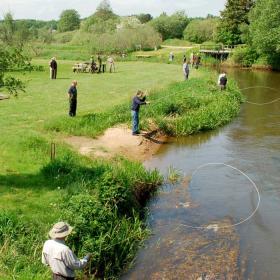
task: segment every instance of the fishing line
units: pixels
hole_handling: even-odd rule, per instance
[[[209,166],[220,165],[228,167],[238,172],[249,180],[249,181],[253,186],[257,194],[258,198],[257,206],[255,208],[249,216],[244,219],[242,219],[238,222],[230,225],[224,226],[218,226],[219,229],[229,228],[233,227],[238,226],[248,221],[252,218],[253,218],[256,213],[258,210],[260,205],[261,199],[260,193],[258,188],[256,184],[249,176],[239,169],[233,166],[223,163],[207,163],[205,164],[204,164],[195,169],[196,170],[192,173],[191,178],[193,178],[199,170],[207,166]],[[211,224],[206,226],[193,226],[181,223],[179,226],[180,227],[181,226],[194,229],[211,229],[208,227],[212,225]]]
[[[279,101],[280,99],[280,98],[276,98],[278,99],[275,99],[269,102],[262,103],[258,103],[247,101],[245,101],[246,103],[259,106],[269,105]],[[240,91],[244,91],[249,89],[262,88],[269,89],[276,92],[278,92],[280,91],[274,88],[263,86],[252,86],[254,87],[249,87],[241,89],[240,90]]]

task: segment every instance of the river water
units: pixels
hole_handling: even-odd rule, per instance
[[[230,79],[235,79],[250,103],[244,103],[239,116],[230,124],[218,130],[184,138],[173,140],[171,144],[164,145],[154,157],[145,163],[146,168],[156,168],[168,177],[170,167],[180,171],[182,179],[176,184],[166,183],[155,199],[150,202],[148,220],[152,233],[144,248],[140,249],[133,266],[121,279],[274,279],[280,279],[280,146],[279,142],[280,130],[280,100],[270,103],[280,97],[280,73],[254,71],[227,70]],[[241,172],[245,173],[248,177],[244,176]]]

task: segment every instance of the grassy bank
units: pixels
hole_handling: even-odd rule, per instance
[[[49,279],[49,271],[40,264],[42,244],[47,237],[47,233],[52,223],[59,220],[67,220],[76,228],[68,242],[80,257],[87,252],[93,252],[92,267],[78,276],[93,275],[109,278],[118,275],[124,267],[130,263],[137,249],[147,235],[141,216],[143,207],[148,198],[155,192],[162,179],[156,171],[148,172],[139,164],[116,158],[114,162],[89,161],[71,152],[65,147],[61,146],[57,159],[49,163],[45,163],[37,173],[29,174],[17,174],[1,175],[1,200],[6,202],[2,207],[0,217],[0,243],[1,252],[0,261],[1,279]],[[32,152],[39,157],[46,157],[46,152],[49,143],[42,138],[28,137],[25,141],[25,145],[32,147]],[[16,205],[11,205],[12,200]]]
[[[164,134],[172,136],[184,136],[206,130],[214,129],[229,122],[234,117],[238,114],[242,97],[235,83],[231,80],[226,91],[221,92],[216,85],[216,76],[211,71],[205,70],[200,70],[198,76],[192,78],[188,81],[174,83],[164,89],[156,90],[150,92],[150,98],[151,104],[142,109],[141,125],[143,129],[150,130],[159,130]],[[119,124],[126,123],[129,125],[131,120],[130,111],[130,103],[126,102],[111,109],[105,112],[87,114],[70,120],[66,117],[52,120],[46,124],[46,128],[52,131],[66,133],[70,135],[85,135],[93,137],[100,135],[106,129]],[[192,70],[197,74],[197,70]]]
[[[214,128],[229,121],[239,110],[240,95],[234,83],[230,83],[228,91],[222,93],[215,87],[216,75],[206,71],[191,71],[191,80],[182,83],[182,69],[177,65],[172,65],[155,63],[133,62],[117,64],[117,73],[97,75],[71,73],[72,61],[59,61],[58,79],[52,82],[48,77],[48,60],[38,60],[33,63],[46,66],[44,71],[17,75],[27,81],[26,93],[0,103],[0,127],[3,132],[0,136],[0,260],[0,279],[48,279],[49,271],[40,264],[40,256],[43,243],[52,224],[63,218],[76,228],[69,242],[79,256],[87,252],[94,252],[92,266],[85,273],[108,278],[117,277],[121,270],[129,264],[147,234],[143,218],[143,206],[148,198],[155,192],[163,178],[155,171],[147,172],[140,164],[117,158],[109,162],[98,160],[92,161],[77,154],[59,140],[65,133],[69,134],[97,136],[107,128],[119,123],[130,123],[130,99],[138,88],[151,90],[151,106],[142,107],[142,127],[156,127],[168,134],[177,135],[186,135],[201,130]],[[72,79],[77,79],[79,83],[78,116],[73,119],[67,117],[68,104],[66,92]],[[57,147],[56,160],[50,161],[50,142],[55,142]]]

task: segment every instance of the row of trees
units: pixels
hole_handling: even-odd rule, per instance
[[[183,38],[189,41],[197,43],[202,43],[206,41],[212,41],[229,45],[247,44],[250,51],[246,55],[251,55],[250,61],[254,60],[256,56],[265,55],[268,59],[269,63],[279,61],[279,48],[280,4],[279,0],[227,0],[225,8],[221,13],[220,17],[216,17],[209,15],[205,18],[189,19],[183,10],[170,15],[163,13],[158,17],[154,18],[149,14],[143,14],[127,17],[121,17],[115,14],[111,8],[109,0],[103,0],[92,15],[85,19],[81,20],[80,16],[76,10],[66,10],[62,12],[58,22],[53,21],[49,22],[27,20],[23,21],[13,21],[11,14],[7,14],[2,22],[0,22],[0,39],[8,44],[14,44],[16,40],[18,45],[29,40],[39,39],[45,43],[49,43],[55,38],[59,38],[64,42],[70,42],[73,38],[77,42],[84,43],[83,35],[91,38],[95,46],[99,46],[97,41],[102,37],[102,43],[105,37],[112,42],[111,46],[106,42],[108,49],[118,49],[123,45],[129,46],[129,50],[133,50],[133,46],[141,44],[146,48],[152,48],[161,43],[161,39]],[[127,39],[123,34],[134,34]],[[241,57],[241,50],[238,56]],[[145,37],[147,41],[143,43]],[[125,39],[125,43],[120,41]]]
[[[225,10],[222,12],[217,34],[217,41],[229,44],[247,44],[247,48],[243,50],[237,50],[237,55],[242,61],[242,55],[247,62],[246,64],[251,64],[259,57],[264,57],[271,66],[279,68],[280,60],[280,0],[227,0]]]

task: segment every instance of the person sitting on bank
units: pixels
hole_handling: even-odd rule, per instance
[[[47,240],[44,244],[42,254],[42,263],[47,266],[49,266],[52,272],[52,279],[55,280],[65,280],[63,279],[74,280],[75,278],[75,270],[82,270],[88,263],[91,257],[91,254],[87,254],[83,259],[78,259],[69,247],[65,243],[65,239],[71,232],[73,228],[64,222],[60,222],[55,224],[49,233],[50,240]]]
[[[189,65],[186,60],[183,65],[183,73],[186,81],[187,79],[188,81],[190,69],[189,70]]]
[[[69,116],[74,117],[76,116],[77,102],[77,82],[75,79],[72,83],[72,84],[68,91],[69,101]]]
[[[219,75],[218,81],[218,85],[219,85],[221,90],[225,90],[226,88],[227,82],[227,78],[226,73],[223,73]]]
[[[146,102],[146,96],[144,92],[140,90],[138,90],[135,97],[133,98],[132,103],[132,109],[131,107],[132,113],[132,135],[138,135],[140,134],[139,129],[139,116],[140,106],[143,105],[149,104],[149,102]]]

